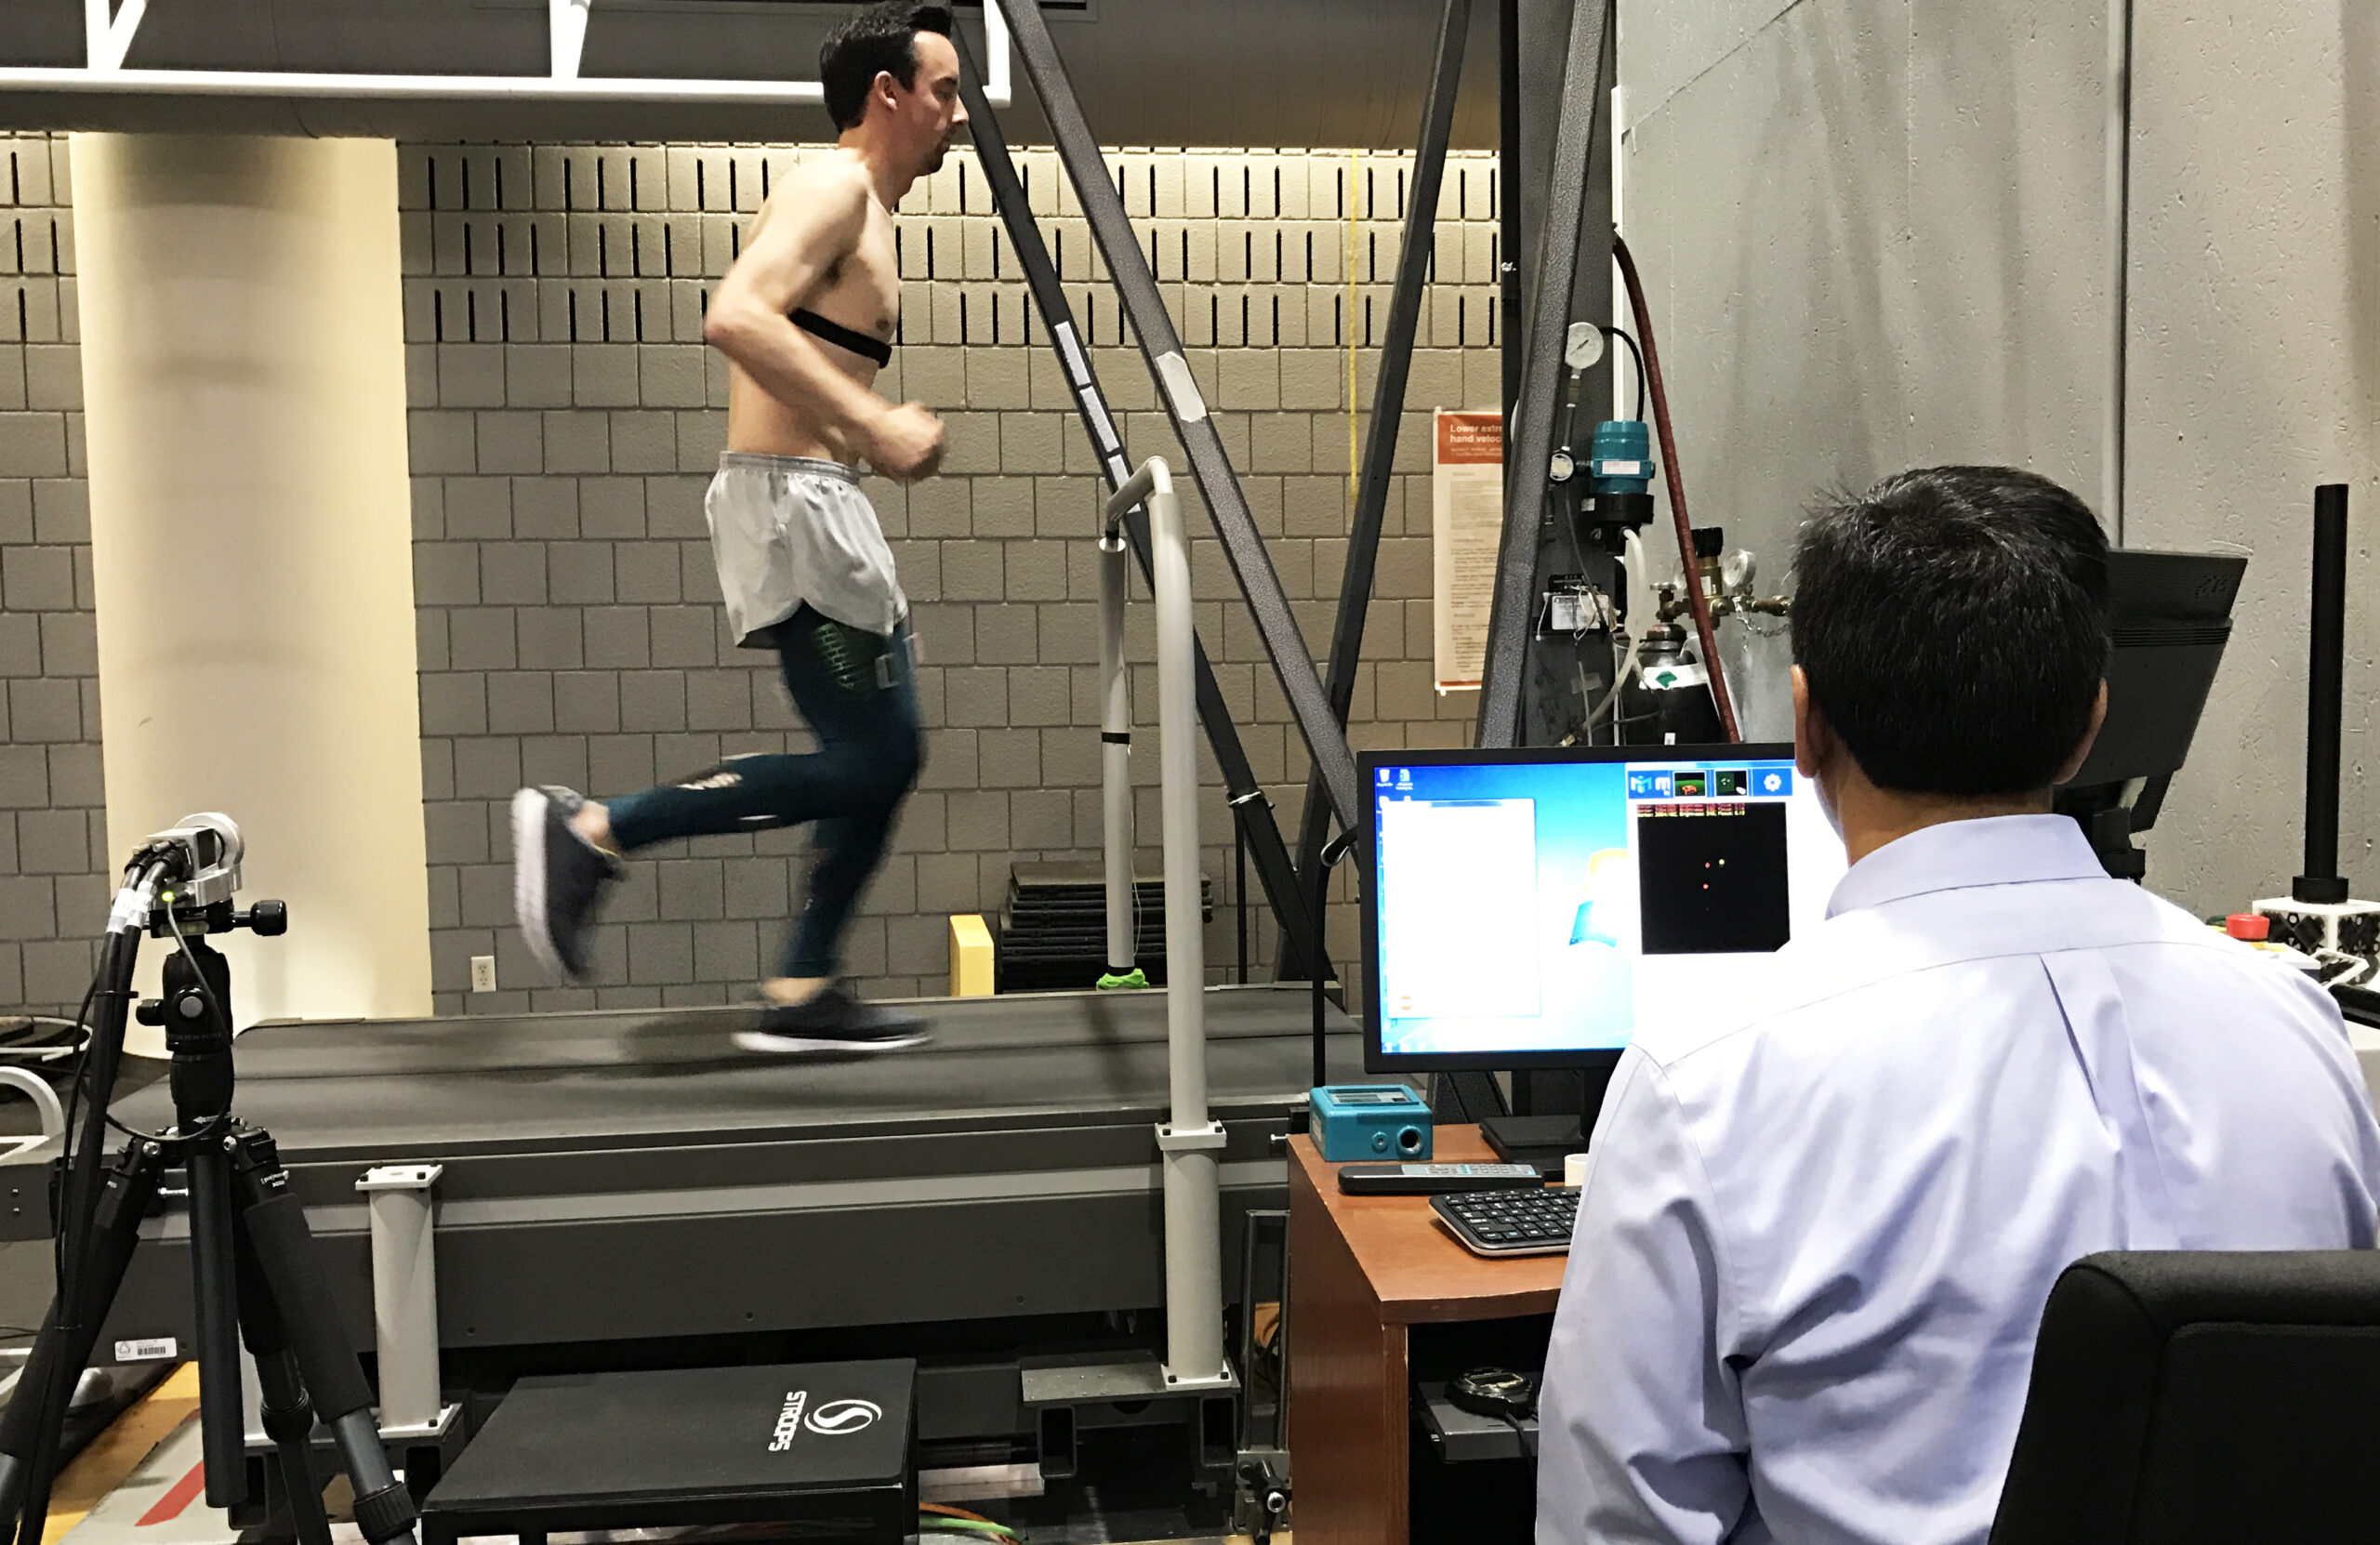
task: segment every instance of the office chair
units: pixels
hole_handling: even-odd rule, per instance
[[[1991,1545],[2247,1545],[2262,1541],[2318,1542],[2380,1538],[2380,1498],[2365,1468],[2380,1454],[2380,1251],[2109,1252],[2083,1258],[2061,1274],[2046,1304],[2019,1433],[1990,1539]]]

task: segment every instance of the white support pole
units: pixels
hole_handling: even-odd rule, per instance
[[[430,898],[419,811],[422,805],[396,152],[388,139],[212,135],[74,134],[71,140],[86,449],[110,852],[125,852],[191,810],[240,812],[249,884],[287,901],[303,924],[284,941],[224,940],[235,974],[232,1018],[411,1018],[431,1010]],[[359,888],[319,860],[360,823],[386,831],[376,884]],[[205,594],[205,607],[161,608],[158,595]]]
[[[591,0],[549,0],[549,31],[550,73],[555,80],[573,80],[578,78]]]
[[[112,73],[119,71],[145,14],[146,0],[124,0],[120,9],[111,19],[107,0],[86,0],[86,62],[91,71]]]
[[[369,1200],[376,1335],[379,1377],[379,1425],[383,1432],[438,1429],[443,1406],[440,1370],[431,1187],[443,1172],[442,1165],[386,1166],[367,1171],[356,1183]]]
[[[1008,20],[998,0],[988,0],[984,8],[986,46],[986,67],[985,96],[994,105],[1006,106],[1012,102],[1012,53]]]
[[[1169,1388],[1227,1388],[1232,1378],[1223,1351],[1220,1245],[1219,1156],[1225,1141],[1223,1127],[1209,1116],[1204,1033],[1203,899],[1200,891],[1195,679],[1196,648],[1187,543],[1169,468],[1154,456],[1108,502],[1111,522],[1140,502],[1149,510],[1157,630],[1159,750],[1166,911],[1170,1121],[1158,1127],[1165,1216],[1168,1342],[1165,1376]]]
[[[1130,809],[1130,701],[1124,644],[1125,610],[1129,582],[1127,547],[1120,530],[1111,525],[1100,540],[1100,661],[1103,690],[1102,745],[1103,825],[1106,923],[1105,973],[1108,980],[1130,979],[1136,967],[1136,925],[1134,903],[1134,850]]]

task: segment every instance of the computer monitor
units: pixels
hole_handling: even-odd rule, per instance
[[[2231,630],[2231,611],[2244,572],[2244,557],[2121,549],[2109,554],[2113,646],[2108,668],[2109,712],[2093,749],[2076,776],[2056,793],[2055,808],[2080,822],[2109,874],[2136,880],[2145,874],[2146,860],[2131,838],[2153,825],[2173,774],[2182,768]]]
[[[1369,804],[1360,839],[1368,1070],[1401,1071],[1551,1067],[1585,1069],[1593,1090],[1641,1027],[1693,1021],[1725,1008],[1761,974],[1762,957],[1818,922],[1846,864],[1841,842],[1785,745],[1371,752],[1359,759]],[[1533,1128],[1513,1118],[1483,1125],[1501,1152],[1533,1162],[1580,1146],[1592,1110]]]

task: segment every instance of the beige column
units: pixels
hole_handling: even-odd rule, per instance
[[[236,1019],[423,1016],[431,1010],[427,880],[417,710],[394,145],[379,140],[76,134],[72,148],[110,851],[120,860],[141,837],[199,809],[229,812],[246,835],[245,901],[278,896],[290,905],[290,931],[275,941],[231,935]],[[161,946],[143,951],[152,983]]]

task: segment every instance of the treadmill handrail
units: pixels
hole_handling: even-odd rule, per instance
[[[1163,457],[1151,456],[1105,502],[1104,545],[1110,546],[1127,511],[1145,508],[1152,537],[1152,583],[1157,623],[1159,757],[1164,882],[1170,1121],[1157,1129],[1163,1170],[1169,1384],[1211,1388],[1230,1381],[1223,1340],[1218,1159],[1225,1136],[1210,1116],[1204,1023],[1205,978],[1194,706],[1196,650],[1188,544],[1170,469]],[[1106,823],[1110,918],[1129,903],[1130,868],[1116,851],[1126,840],[1118,821]],[[1120,619],[1125,570],[1119,560],[1101,564],[1102,615]],[[1111,797],[1124,775],[1121,757],[1110,757],[1104,766]],[[1110,627],[1106,665],[1114,669],[1121,628]]]

